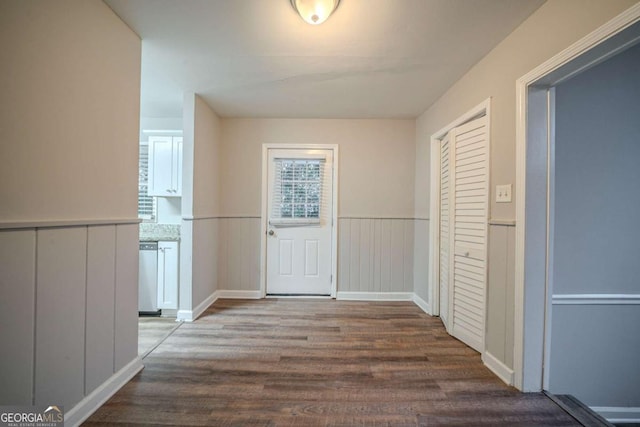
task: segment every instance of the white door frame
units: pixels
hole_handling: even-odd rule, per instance
[[[622,33],[627,28],[640,21],[640,4],[636,4],[574,44],[517,80],[516,85],[517,109],[516,118],[516,240],[514,338],[514,386],[523,391],[539,391],[543,388],[545,365],[548,361],[545,344],[548,340],[545,324],[549,321],[547,314],[551,295],[549,279],[550,265],[549,255],[550,239],[549,229],[553,225],[549,195],[552,181],[554,104],[554,86],[605,60],[635,43],[640,38],[640,30]]]
[[[304,149],[331,150],[333,154],[333,169],[332,173],[333,185],[332,192],[333,190],[332,212],[331,214],[332,222],[331,277],[331,298],[336,298],[337,292],[337,261],[338,239],[338,164],[339,148],[338,144],[301,144],[265,143],[262,147],[262,196],[261,219],[261,241],[260,246],[261,250],[260,267],[260,294],[262,298],[266,298],[266,287],[267,277],[266,273],[267,265],[267,233],[268,211],[268,168],[269,158],[268,154],[270,149]]]
[[[488,186],[490,182],[490,160],[491,120],[490,116],[491,98],[488,98],[437,132],[431,135],[430,144],[430,208],[429,271],[428,287],[430,300],[431,315],[438,316],[440,312],[439,274],[440,218],[440,142],[451,130],[476,118],[486,115],[488,120],[487,135],[487,150]],[[490,196],[491,192],[489,187],[488,196],[487,215],[490,210]],[[485,318],[487,312],[485,303]]]

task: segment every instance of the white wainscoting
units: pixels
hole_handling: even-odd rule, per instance
[[[348,293],[369,293],[373,294],[398,293],[413,293],[414,218],[340,218],[338,232],[338,292],[344,296]],[[218,289],[234,291],[259,291],[260,265],[260,217],[255,217],[218,218]]]
[[[218,246],[218,290],[246,291],[260,291],[260,236],[261,230],[259,217],[224,217],[219,219],[218,232],[219,239]]]
[[[429,281],[429,255],[430,224],[429,219],[423,218],[416,218],[414,221],[414,240],[413,263],[413,289],[419,300],[413,300],[427,312],[431,315],[432,311],[431,305],[429,300],[430,296]]]
[[[112,224],[88,225],[81,223],[19,229],[0,228],[0,302],[0,341],[4,344],[0,356],[0,403],[14,405],[63,405],[70,411],[91,393],[100,388],[119,372],[137,358],[138,240],[138,220],[132,220],[127,223],[115,220]],[[110,389],[101,391],[102,395],[116,393],[118,386]],[[76,411],[78,417],[84,416]]]
[[[514,308],[515,298],[514,294],[515,276],[515,227],[513,222],[502,220],[491,220],[489,226],[488,274],[487,297],[487,307],[486,320],[487,324],[485,340],[485,351],[491,355],[491,361],[498,361],[507,369],[513,369],[514,363],[513,351],[514,333]],[[511,376],[500,366],[497,370],[502,379]],[[488,366],[499,366],[494,363]]]
[[[196,318],[202,312],[198,313],[199,309],[209,300],[211,295],[218,290],[218,262],[219,220],[216,218],[203,218],[201,219],[195,218],[192,223],[192,309]]]
[[[376,294],[391,293],[413,293],[414,218],[340,218],[338,233],[338,293],[372,293]]]

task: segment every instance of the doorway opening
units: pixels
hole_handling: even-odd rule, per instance
[[[568,393],[572,383],[585,380],[594,386],[575,385],[571,392],[611,422],[638,422],[640,418],[640,394],[621,392],[625,397],[615,400],[616,390],[598,396],[617,375],[615,387],[621,391],[628,387],[637,391],[638,368],[625,368],[623,347],[636,341],[624,335],[624,327],[613,325],[617,321],[640,315],[640,287],[630,288],[624,284],[626,252],[614,254],[624,247],[630,234],[638,232],[637,225],[623,230],[618,227],[625,221],[614,221],[615,216],[636,215],[627,209],[629,204],[638,199],[637,182],[625,182],[620,175],[625,173],[624,163],[630,161],[637,146],[637,137],[629,144],[621,133],[623,126],[613,125],[626,115],[637,117],[640,112],[637,95],[629,97],[624,91],[637,91],[637,85],[616,88],[616,83],[637,78],[628,61],[621,67],[634,75],[611,76],[611,80],[599,76],[586,91],[573,86],[583,85],[592,72],[601,73],[625,55],[640,55],[640,5],[636,5],[518,80],[517,168],[515,353],[514,357],[515,385],[523,391],[549,390],[555,393]],[[569,363],[561,357],[562,347],[567,345],[583,351]],[[595,141],[589,141],[596,131],[603,134]],[[587,273],[590,268],[601,269],[598,273]],[[589,128],[592,135],[578,136]],[[597,363],[598,369],[588,368],[589,363]],[[599,120],[611,113],[611,120]],[[606,280],[597,280],[603,274],[608,274]],[[622,107],[625,98],[632,104]],[[622,349],[617,356],[612,348]],[[620,194],[609,198],[619,188]],[[611,246],[609,251],[602,252],[607,245]],[[585,375],[576,374],[581,368]]]
[[[433,315],[439,315],[448,332],[479,352],[483,354],[486,317],[487,249],[488,238],[489,198],[490,98],[431,136],[431,206],[429,275],[429,286]]]
[[[338,146],[332,145],[263,144],[261,274],[261,296],[315,296],[335,298],[337,290],[337,175]]]

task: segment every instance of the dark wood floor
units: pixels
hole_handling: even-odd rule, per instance
[[[438,318],[431,318],[410,302],[351,302],[328,300],[265,299],[255,301],[219,300],[196,322],[182,325],[145,359],[145,369],[94,414],[84,425],[127,424],[156,425],[271,426],[427,426],[448,425],[471,426],[560,426],[579,425],[543,394],[522,394],[502,382],[483,366],[479,354],[447,335]]]

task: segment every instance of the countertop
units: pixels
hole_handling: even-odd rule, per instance
[[[176,224],[165,224],[149,223],[141,222],[140,227],[139,239],[141,242],[156,241],[180,241],[180,225]]]

